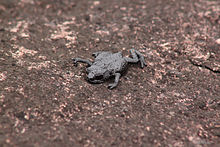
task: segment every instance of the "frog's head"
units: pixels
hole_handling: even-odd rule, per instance
[[[90,72],[89,74],[88,72],[87,79],[88,81],[92,83],[100,83],[104,82],[104,75],[101,73]]]
[[[103,81],[109,77],[109,74],[104,70],[98,69],[100,70],[95,70],[89,71],[91,70],[88,71],[87,69],[88,75],[87,76],[87,80],[92,83],[100,83],[105,82]]]

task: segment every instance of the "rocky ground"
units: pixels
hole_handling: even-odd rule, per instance
[[[144,146],[167,146],[171,147],[192,146],[220,146],[220,0],[102,0],[98,1],[86,0],[0,0],[0,146]],[[142,70],[139,65],[131,65],[126,74],[122,76],[118,87],[112,90],[106,88],[112,80],[97,85],[89,84],[85,79],[85,65],[81,64],[76,68],[73,64],[71,58],[78,57],[92,59],[91,54],[97,51],[110,51],[115,52],[122,51],[124,56],[128,56],[130,48],[135,48],[145,56],[147,66]]]

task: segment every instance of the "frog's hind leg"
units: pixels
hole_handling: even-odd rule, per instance
[[[74,58],[72,59],[76,67],[78,62],[84,63],[87,63],[89,67],[90,66],[92,65],[92,62],[86,59],[76,58]]]
[[[131,49],[130,51],[132,58],[128,57],[125,57],[125,60],[129,63],[137,63],[139,60],[141,64],[141,68],[143,68],[145,65],[146,67],[146,61],[145,63],[144,57],[140,52],[134,49]]]
[[[119,73],[115,73],[115,78],[114,83],[109,84],[108,87],[110,89],[111,89],[115,88],[118,84],[121,74]]]

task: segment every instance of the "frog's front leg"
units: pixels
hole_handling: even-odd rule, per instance
[[[130,51],[132,58],[128,57],[125,57],[125,60],[129,63],[137,63],[139,60],[141,64],[141,68],[143,68],[145,65],[146,67],[146,61],[145,63],[144,57],[140,52],[134,49],[131,49]]]
[[[92,62],[86,59],[76,58],[74,58],[72,59],[76,67],[78,62],[87,63],[89,67],[90,66],[92,65]]]
[[[121,74],[119,73],[115,73],[115,78],[114,83],[109,84],[108,87],[110,89],[111,89],[115,88],[118,84]]]

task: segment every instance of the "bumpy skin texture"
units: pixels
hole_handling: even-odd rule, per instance
[[[77,67],[77,63],[79,62],[86,63],[88,64],[88,68],[86,70],[88,74],[87,76],[87,80],[91,83],[101,83],[108,79],[112,77],[115,77],[114,83],[109,84],[108,88],[111,89],[115,88],[118,84],[121,74],[125,71],[128,64],[129,63],[136,63],[140,61],[141,65],[141,69],[142,68],[146,65],[146,63],[142,54],[138,51],[134,49],[131,49],[130,51],[132,58],[128,57],[123,57],[121,52],[116,53],[106,52],[102,51],[93,53],[93,55],[95,58],[94,62],[92,62],[86,59],[77,58],[73,58],[74,63]]]

